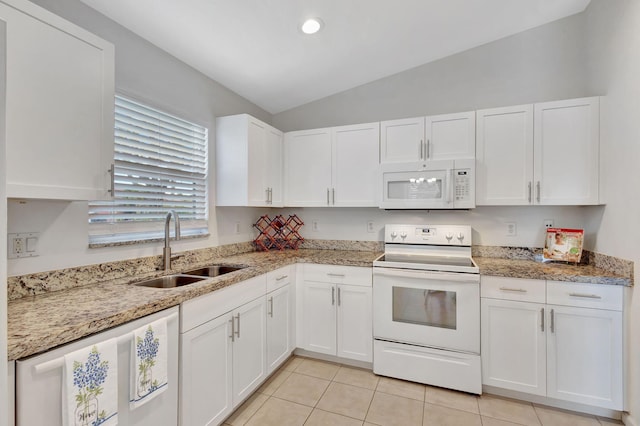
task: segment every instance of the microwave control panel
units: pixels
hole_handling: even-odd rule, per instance
[[[461,201],[469,201],[471,196],[471,179],[469,170],[455,170],[454,177],[455,181],[454,182],[455,194],[454,194],[456,202]]]

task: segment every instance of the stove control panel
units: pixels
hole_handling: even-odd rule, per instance
[[[392,243],[422,245],[472,246],[472,230],[470,226],[452,225],[409,225],[389,224],[385,226],[385,243]]]

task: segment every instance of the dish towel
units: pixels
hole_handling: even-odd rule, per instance
[[[167,358],[168,354],[167,325],[166,317],[134,330],[131,366],[130,408],[134,409],[144,404],[164,392],[168,386],[168,369]]]
[[[111,339],[98,344],[89,346],[64,356],[63,379],[63,396],[62,400],[63,426],[101,426],[117,425],[118,420],[117,411],[118,406],[117,339]]]

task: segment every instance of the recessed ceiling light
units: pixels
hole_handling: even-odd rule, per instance
[[[302,24],[301,29],[305,34],[314,34],[318,32],[322,27],[322,21],[318,18],[312,18],[308,19]]]

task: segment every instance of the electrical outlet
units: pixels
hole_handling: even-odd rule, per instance
[[[552,219],[545,219],[543,223],[544,223],[545,228],[552,228],[554,226],[553,221]]]
[[[319,230],[319,225],[317,220],[313,220],[312,223],[312,231],[314,232],[318,232]]]
[[[374,221],[370,220],[368,221],[367,222],[367,232],[369,233],[373,233],[375,232]]]
[[[37,247],[40,233],[34,232],[29,233],[20,233],[8,234],[8,258],[12,259],[38,256],[38,249]]]
[[[517,224],[514,222],[507,222],[506,224],[505,222],[506,228],[506,235],[509,236],[516,236],[517,234]]]

